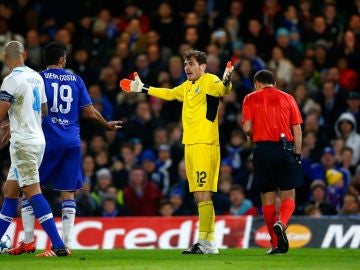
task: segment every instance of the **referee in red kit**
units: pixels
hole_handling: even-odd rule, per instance
[[[276,83],[273,74],[267,70],[260,70],[254,76],[254,80],[255,92],[249,94],[244,98],[242,110],[243,117],[242,122],[244,132],[251,138],[254,145],[253,150],[254,175],[258,181],[261,197],[263,214],[266,225],[271,238],[272,248],[265,253],[269,255],[274,254],[287,253],[289,246],[285,230],[289,220],[295,208],[295,188],[299,187],[302,183],[301,153],[302,137],[301,125],[303,121],[297,104],[292,96],[282,91],[275,88]],[[280,192],[281,204],[278,218],[276,215],[275,202],[278,188]]]

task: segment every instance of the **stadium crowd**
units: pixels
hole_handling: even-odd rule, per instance
[[[262,209],[253,173],[251,147],[241,129],[241,107],[244,96],[253,91],[253,76],[258,70],[266,68],[274,72],[278,88],[293,95],[299,106],[304,121],[302,158],[304,185],[297,190],[295,214],[312,216],[327,215],[360,215],[360,179],[360,1],[312,0],[269,0],[257,1],[241,0],[105,1],[92,0],[72,1],[0,0],[0,49],[11,40],[18,40],[24,43],[28,52],[27,66],[39,71],[43,69],[41,52],[44,45],[53,40],[64,42],[67,48],[67,68],[84,79],[94,105],[107,120],[124,120],[123,128],[117,131],[101,132],[90,121],[81,120],[81,132],[83,155],[84,188],[77,193],[77,216],[152,216],[197,215],[196,205],[188,189],[183,158],[181,115],[181,102],[165,101],[149,96],[123,93],[119,87],[119,80],[137,71],[142,81],[153,86],[172,88],[185,80],[182,53],[192,47],[208,53],[208,71],[221,77],[227,61],[231,60],[235,68],[232,93],[221,101],[219,113],[221,152],[222,156],[218,191],[213,197],[216,215],[259,215]],[[6,179],[10,163],[7,145],[0,145],[1,181]],[[58,214],[58,193],[45,192],[54,212]],[[0,74],[3,79],[9,73],[0,53]]]

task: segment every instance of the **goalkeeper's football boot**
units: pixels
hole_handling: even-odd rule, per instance
[[[282,254],[282,252],[278,249],[280,248],[275,247],[275,248],[273,247],[271,248],[267,251],[264,253],[267,255]]]
[[[38,257],[60,257],[72,255],[68,253],[68,250],[65,246],[61,248],[56,248],[52,247],[46,250],[42,253],[35,255]]]
[[[194,244],[192,247],[191,247],[188,249],[183,251],[182,254],[205,254],[205,248],[199,243]]]
[[[209,245],[203,245],[199,243],[197,243],[188,249],[183,251],[182,254],[219,254],[219,252],[217,248]]]
[[[278,240],[278,249],[279,249],[281,253],[287,253],[289,248],[289,244],[285,230],[285,228],[281,222],[279,221],[278,221],[274,224],[273,229],[274,231],[277,236]]]
[[[16,247],[9,250],[8,253],[8,254],[13,255],[20,255],[24,253],[29,253],[27,254],[34,253],[36,249],[35,245],[35,241],[25,244],[24,241],[20,241]]]

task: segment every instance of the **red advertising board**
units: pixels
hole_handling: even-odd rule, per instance
[[[117,248],[136,249],[140,248],[147,249],[161,248],[164,249],[179,248],[183,249],[191,246],[197,238],[198,219],[195,215],[190,217],[175,217],[167,218],[163,217],[107,218],[77,218],[74,226],[72,249],[110,249]],[[225,216],[216,218],[215,229],[218,248],[229,248],[231,247],[246,248],[249,242],[250,228],[248,230],[246,224],[252,224],[246,220],[252,217],[239,217]],[[16,218],[11,225],[8,232],[14,243],[22,239],[24,234],[21,219]],[[36,244],[38,249],[43,249],[50,244],[47,235],[36,221],[35,230]],[[56,225],[61,233],[61,220],[56,219]]]
[[[172,218],[157,217],[81,218],[77,218],[74,227],[72,249],[111,249],[115,248],[136,249],[153,249],[157,248],[166,249],[184,249],[189,247],[197,240],[198,222],[198,217],[194,216]],[[360,248],[360,216],[354,217],[335,216],[330,218],[325,216],[320,218],[298,217],[292,217],[286,231],[289,241],[290,248],[302,248],[306,247],[317,248]],[[246,217],[240,216],[217,216],[215,226],[217,248],[223,249],[227,248],[270,247],[270,239],[262,217],[254,218],[250,216]],[[13,244],[24,238],[24,233],[21,219],[17,218],[12,223],[8,230]],[[36,221],[35,232],[37,249],[44,249],[50,245],[49,238]],[[56,225],[61,233],[61,220],[56,218]]]

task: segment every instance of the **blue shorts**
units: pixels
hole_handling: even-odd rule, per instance
[[[258,182],[259,186],[260,192],[265,192],[276,191],[277,189],[284,190],[289,190],[297,188],[301,186],[303,182],[302,169],[301,165],[299,165],[295,158],[294,150],[284,149],[283,145],[279,142],[258,142],[254,144],[253,156],[254,172],[254,176]]]
[[[41,165],[39,169],[40,178],[40,182],[41,186],[49,188],[60,191],[74,191],[82,188],[82,159],[81,146],[71,147],[67,148],[62,145],[62,147],[57,146],[51,147],[46,145],[44,156]]]

